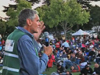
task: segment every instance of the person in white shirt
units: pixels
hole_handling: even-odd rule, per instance
[[[65,50],[70,47],[68,42],[65,40],[64,41],[61,46],[64,47]]]

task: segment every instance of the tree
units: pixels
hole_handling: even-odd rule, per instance
[[[79,3],[78,4],[76,0],[65,0],[67,1],[59,0],[50,0],[50,4],[48,7],[47,5],[42,8],[39,8],[38,10],[40,13],[40,16],[42,15],[42,17],[42,18],[46,25],[47,25],[51,28],[55,27],[59,25],[61,25],[62,29],[63,28],[65,35],[66,38],[66,32],[70,29],[75,25],[77,24],[78,25],[83,25],[83,24],[88,22],[89,20],[89,16],[90,18],[89,12],[86,12],[86,11],[82,9],[81,5]],[[43,15],[41,14],[45,14],[46,15]],[[40,11],[41,11],[43,12],[41,13]]]
[[[3,38],[6,31],[6,23],[4,21],[0,20],[0,33],[2,36]]]
[[[100,7],[99,6],[95,6],[93,7],[92,7],[90,11],[91,17],[92,22],[91,22],[93,26],[95,26],[100,25]]]
[[[94,26],[100,25],[100,19],[99,21],[100,14],[99,16],[100,11],[100,7],[98,6],[91,6],[93,5],[89,3],[92,1],[96,2],[99,1],[100,1],[100,0],[77,0],[83,7],[84,8],[88,11],[90,11],[90,16],[91,14],[90,19],[90,21],[85,25],[84,26],[85,29],[90,29]]]
[[[17,18],[20,11],[25,8],[31,8],[31,3],[25,0],[17,0],[15,1],[19,4],[17,4],[17,8],[16,9],[13,7],[9,7],[8,12],[7,10],[7,15],[10,16],[10,17],[7,23],[8,27],[16,28],[14,27],[19,25],[18,24],[17,19],[19,18]],[[13,28],[11,32],[14,30]]]

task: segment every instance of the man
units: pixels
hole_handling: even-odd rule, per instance
[[[91,67],[88,66],[90,65],[86,65],[85,68],[84,67],[81,71],[81,74],[79,75],[89,75],[87,74],[92,75],[93,71]]]
[[[38,45],[36,41],[38,38],[41,32],[39,32],[39,29],[41,29],[41,31],[46,27],[42,26],[44,25],[44,23],[39,21],[39,18],[37,12],[33,10],[29,9],[25,9],[21,11],[18,18],[19,25],[8,37],[6,41],[5,48],[5,54],[3,66],[3,71],[2,75],[38,75],[42,73],[46,68],[48,60],[48,56],[52,53],[52,48],[51,46],[45,47],[44,48],[44,52],[41,57],[42,58],[39,58],[38,53],[39,50]],[[33,35],[34,32],[34,37]]]
[[[69,48],[70,47],[68,42],[65,41],[67,40],[64,40],[61,46],[64,47],[64,48],[67,52],[67,48]]]
[[[94,66],[94,73],[95,71],[97,75],[100,75],[100,67],[98,63],[95,63]]]

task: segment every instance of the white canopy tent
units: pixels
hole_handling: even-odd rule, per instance
[[[84,31],[80,29],[79,30],[72,34],[72,36],[84,35],[91,35],[89,33]]]

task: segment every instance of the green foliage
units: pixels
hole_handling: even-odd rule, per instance
[[[41,8],[38,9],[38,11],[39,11],[41,15],[39,16],[43,17],[40,19],[44,19],[43,20],[46,24],[47,25],[50,27],[57,26],[60,22],[64,22],[65,21],[71,25],[77,24],[81,24],[82,26],[83,23],[87,23],[89,20],[89,16],[90,18],[89,12],[86,12],[86,11],[82,9],[80,4],[78,4],[76,0],[72,0],[65,2],[62,0],[50,0],[50,5],[49,6],[45,6]]]
[[[94,25],[99,24],[100,24],[100,7],[96,6],[94,7],[92,7],[90,12],[91,16],[92,23],[94,23]]]
[[[81,5],[79,3],[78,4],[76,0],[65,0],[67,1],[59,0],[50,0],[50,4],[48,7],[47,5],[43,7],[38,9],[38,10],[40,13],[40,17],[43,17],[41,18],[44,22],[46,26],[47,25],[51,28],[55,27],[59,25],[61,25],[61,26],[63,29],[66,35],[66,31],[70,28],[71,28],[75,25],[83,25],[83,24],[88,22],[90,17],[90,16],[89,12],[86,12],[86,10],[83,10]]]
[[[42,6],[41,8],[37,8],[38,13],[39,11],[40,20],[44,20],[43,19],[45,15],[45,11],[47,10],[47,5]]]
[[[9,27],[12,26],[14,27],[18,25],[17,19],[19,18],[17,18],[19,13],[22,9],[29,8],[31,8],[31,3],[27,2],[29,1],[23,0],[16,0],[18,4],[17,5],[17,9],[16,10],[12,7],[11,6],[7,12],[7,15],[11,17],[10,18],[8,22],[7,23],[7,24]],[[12,30],[13,30],[13,29],[12,28]]]
[[[16,1],[18,2],[17,9],[19,13],[22,9],[28,8],[32,8],[31,7],[32,4],[29,2],[25,0],[20,0]]]
[[[4,35],[3,34],[5,33],[6,29],[6,27],[5,22],[0,20],[0,34]]]

